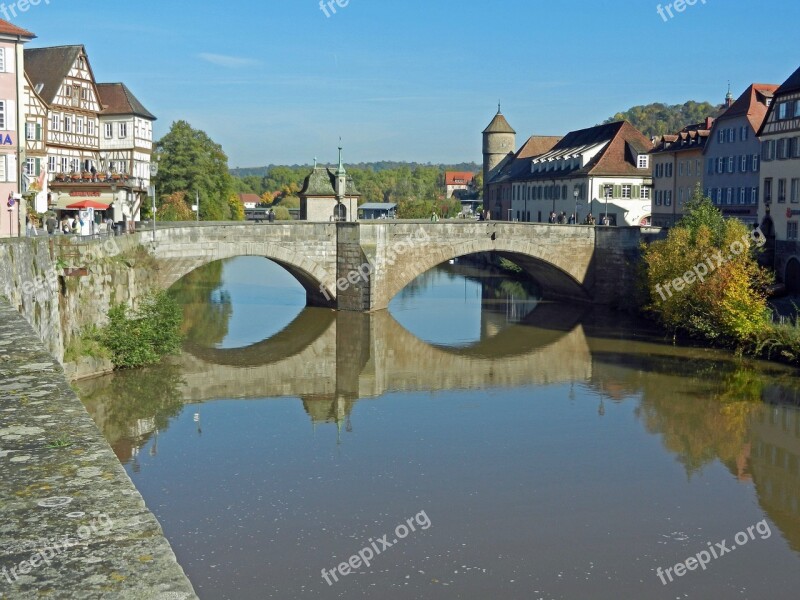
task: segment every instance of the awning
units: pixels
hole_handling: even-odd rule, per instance
[[[94,199],[83,199],[73,203],[67,206],[66,208],[72,210],[72,209],[77,210],[90,208],[98,210],[105,210],[109,208],[109,204],[100,202]]]
[[[105,210],[114,202],[114,198],[109,194],[103,194],[100,196],[88,196],[76,195],[72,196],[63,194],[59,196],[53,193],[52,200],[51,209],[60,210],[78,210],[78,209],[67,208],[82,202],[90,201],[104,205],[104,207],[97,210]]]

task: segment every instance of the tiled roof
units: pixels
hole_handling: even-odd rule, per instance
[[[489,183],[498,183],[504,181],[516,180],[530,173],[530,159],[548,152],[562,139],[556,136],[531,136],[516,153],[510,155],[506,163],[495,175]]]
[[[800,68],[798,68],[778,89],[774,95],[781,95],[786,94],[800,90]]]
[[[23,37],[31,39],[38,37],[31,32],[18,27],[7,21],[0,19],[0,35],[6,35]]]
[[[316,166],[313,170],[306,178],[302,189],[300,193],[301,196],[315,196],[332,197],[336,195],[335,188],[335,184],[336,178],[335,171],[328,167],[320,166]],[[355,196],[360,196],[351,177],[347,175],[346,182],[346,188],[345,192],[348,197]]]
[[[491,183],[498,183],[504,181],[531,181],[539,179],[548,180],[589,176],[638,176],[649,175],[650,171],[638,168],[637,161],[639,154],[648,154],[652,149],[652,142],[628,122],[620,121],[571,132],[546,152],[537,155],[539,161],[550,158],[554,160],[575,155],[602,146],[594,158],[582,168],[566,168],[555,170],[531,172],[532,158],[516,158],[500,171]]]
[[[445,177],[446,180],[445,185],[451,186],[454,185],[462,185],[470,183],[475,178],[475,174],[471,172],[446,172]]]
[[[654,141],[656,147],[650,152],[654,154],[665,153],[672,153],[704,148],[710,135],[710,130],[702,128],[707,126],[707,122],[691,125],[686,127],[677,134],[671,134],[662,136]]]
[[[40,95],[47,104],[52,103],[63,81],[79,56],[84,50],[83,45],[24,49],[24,56],[25,70],[34,86],[43,85]]]
[[[100,103],[102,108],[101,115],[136,115],[151,120],[156,120],[156,117],[149,112],[133,94],[125,84],[121,83],[103,83],[97,85]]]
[[[507,133],[516,134],[515,130],[510,125],[499,110],[489,125],[482,133]]]
[[[250,203],[255,203],[257,204],[261,202],[261,197],[256,194],[238,194],[241,204]]]
[[[766,100],[772,97],[778,88],[776,84],[752,84],[747,89],[733,104],[730,108],[717,117],[717,121],[724,121],[743,116],[747,117],[751,125],[755,131],[759,130],[766,116],[768,109]]]

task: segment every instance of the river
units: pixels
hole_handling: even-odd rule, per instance
[[[304,291],[284,270],[263,258],[243,257],[199,269],[172,289],[184,308],[186,341],[183,354],[155,367],[79,383],[81,398],[160,523],[201,599],[315,598],[460,599],[795,599],[800,583],[800,390],[796,369],[734,357],[722,351],[676,346],[647,324],[613,312],[538,301],[534,287],[463,263],[444,265],[420,277],[394,299],[388,311],[366,316],[305,307]]]

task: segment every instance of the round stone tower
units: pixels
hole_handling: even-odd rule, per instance
[[[489,125],[483,132],[483,164],[484,186],[484,201],[488,201],[487,186],[498,170],[498,167],[508,154],[516,150],[515,131],[509,124],[501,112],[499,104],[498,111]]]

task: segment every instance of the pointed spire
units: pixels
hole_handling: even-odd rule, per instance
[[[340,139],[340,144],[338,148],[339,152],[339,159],[338,168],[336,174],[338,176],[342,176],[346,175],[346,171],[343,163],[342,152],[343,148],[341,144],[341,137]]]
[[[728,89],[725,100],[725,106],[728,107],[732,106],[734,99],[731,89],[731,84],[729,80],[728,82]]]
[[[501,103],[499,99],[498,102],[498,110],[497,114],[502,114],[501,111]]]

